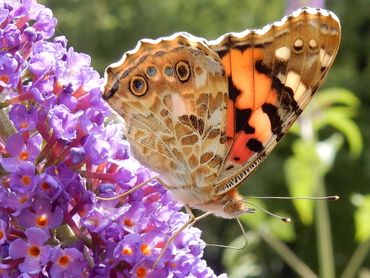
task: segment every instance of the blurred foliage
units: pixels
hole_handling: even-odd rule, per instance
[[[317,111],[313,106],[307,113],[317,137],[314,141],[306,140],[298,126],[293,129],[293,134],[287,136],[263,164],[240,189],[245,196],[287,196],[291,194],[315,195],[313,172],[318,171],[320,178],[319,184],[325,183],[328,195],[341,195],[340,200],[328,206],[331,217],[335,267],[338,273],[345,271],[342,277],[349,277],[354,269],[361,267],[360,273],[365,276],[370,272],[370,255],[364,244],[369,242],[370,151],[369,147],[370,131],[370,0],[327,0],[326,7],[336,13],[342,24],[342,42],[338,56],[323,86],[329,88],[318,93],[316,99]],[[70,45],[78,51],[90,54],[95,68],[101,73],[107,65],[119,59],[125,51],[132,49],[140,38],[156,38],[180,31],[184,31],[213,40],[226,32],[243,30],[247,28],[258,27],[281,18],[286,8],[286,1],[264,0],[259,1],[247,0],[189,0],[185,1],[163,0],[138,1],[134,0],[43,0],[42,2],[52,9],[59,21],[57,34],[67,36]],[[290,224],[283,223],[258,211],[253,215],[246,215],[242,220],[247,225],[248,248],[240,252],[210,247],[206,255],[209,264],[219,273],[226,271],[233,277],[295,277],[291,263],[283,258],[284,248],[276,242],[285,239],[289,248],[307,265],[316,272],[319,268],[317,245],[320,241],[313,225],[315,203],[304,202],[253,200],[252,202],[276,212],[291,216],[294,222]],[[197,225],[204,231],[203,238],[210,243],[228,244],[235,239],[231,245],[243,245],[240,230],[235,222],[209,217]],[[308,185],[294,185],[299,181]],[[360,127],[364,145],[361,145]],[[320,153],[329,154],[320,158]],[[266,230],[271,234],[266,237]]]

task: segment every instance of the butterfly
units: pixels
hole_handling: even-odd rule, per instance
[[[237,188],[260,164],[275,147],[307,105],[319,87],[333,62],[339,48],[340,36],[340,24],[338,18],[330,11],[313,8],[301,8],[281,20],[257,30],[248,29],[240,33],[229,33],[210,41],[182,32],[154,40],[142,39],[133,50],[125,53],[121,60],[106,68],[103,97],[124,120],[125,135],[130,144],[132,153],[141,164],[158,173],[160,179],[176,200],[184,204],[187,209],[194,208],[225,218],[235,218],[250,211],[244,199],[238,192]]]

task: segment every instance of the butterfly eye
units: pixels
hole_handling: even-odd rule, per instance
[[[186,82],[190,77],[190,69],[189,65],[185,62],[183,61],[181,61],[176,64],[176,72],[178,77],[181,82]]]
[[[155,66],[149,66],[146,70],[146,75],[149,77],[153,77],[157,74],[157,70]]]
[[[196,76],[198,76],[202,74],[203,72],[203,68],[201,66],[197,65],[194,67],[194,72]]]
[[[164,70],[164,74],[169,77],[172,77],[174,73],[173,67],[169,65],[165,67]]]
[[[318,43],[315,39],[311,38],[308,43],[310,50],[314,51],[315,50],[318,48]]]
[[[302,39],[299,38],[295,40],[293,44],[293,49],[296,54],[299,54],[303,52],[304,48],[304,43]]]
[[[146,93],[148,89],[148,85],[146,80],[141,76],[136,76],[130,80],[129,89],[133,95],[134,94],[136,96],[142,96]]]

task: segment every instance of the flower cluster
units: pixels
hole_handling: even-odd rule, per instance
[[[156,267],[152,267],[169,237],[187,221],[187,215],[178,211],[181,207],[172,200],[162,186],[153,182],[136,190],[122,199],[107,201],[98,200],[95,196],[108,197],[117,195],[150,178],[152,174],[130,157],[129,147],[122,137],[120,125],[106,122],[111,112],[101,97],[101,79],[90,65],[90,57],[68,48],[65,37],[53,37],[56,21],[50,10],[32,0],[4,0],[0,5],[0,108],[8,117],[2,118],[0,122],[7,121],[14,130],[8,134],[0,132],[0,277],[214,277],[215,275],[202,259],[204,243],[200,240],[200,231],[195,228],[189,228],[180,233],[164,252]]]

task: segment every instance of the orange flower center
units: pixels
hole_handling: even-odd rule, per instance
[[[140,247],[140,251],[145,255],[150,255],[151,253],[150,247],[146,244],[142,244]]]
[[[32,180],[30,176],[26,175],[24,175],[23,177],[22,175],[21,181],[24,186],[29,186],[31,184],[31,180]]]
[[[63,266],[64,266],[68,265],[70,261],[70,257],[66,255],[64,255],[60,257],[58,261],[59,264]]]
[[[26,196],[19,198],[18,202],[19,200],[19,204],[22,204],[26,202],[26,200],[27,202],[29,198]]]
[[[0,75],[0,80],[4,82],[4,83],[8,83],[9,81],[9,77],[6,75]]]
[[[40,250],[38,246],[31,246],[28,250],[29,255],[35,257],[39,256],[40,254]]]
[[[138,267],[136,271],[137,277],[145,277],[147,273],[146,269],[143,267]]]
[[[3,239],[4,235],[3,231],[0,230],[0,240]]]
[[[26,151],[22,151],[19,156],[20,159],[24,161],[28,159],[29,157],[29,153]]]
[[[122,250],[122,254],[125,255],[131,255],[133,252],[131,248],[129,247],[124,247]]]
[[[45,182],[44,181],[41,185],[41,188],[44,190],[49,190],[50,188],[50,187],[49,183]]]
[[[124,225],[130,227],[132,227],[134,224],[132,220],[128,218],[127,217],[124,221]]]
[[[36,219],[36,221],[38,226],[42,227],[46,226],[46,225],[48,222],[47,216],[44,214],[40,216]]]
[[[95,218],[90,218],[89,220],[90,224],[96,227],[98,227],[100,223],[99,219]]]
[[[26,122],[21,122],[19,126],[22,128],[28,128],[29,126],[30,125]]]

